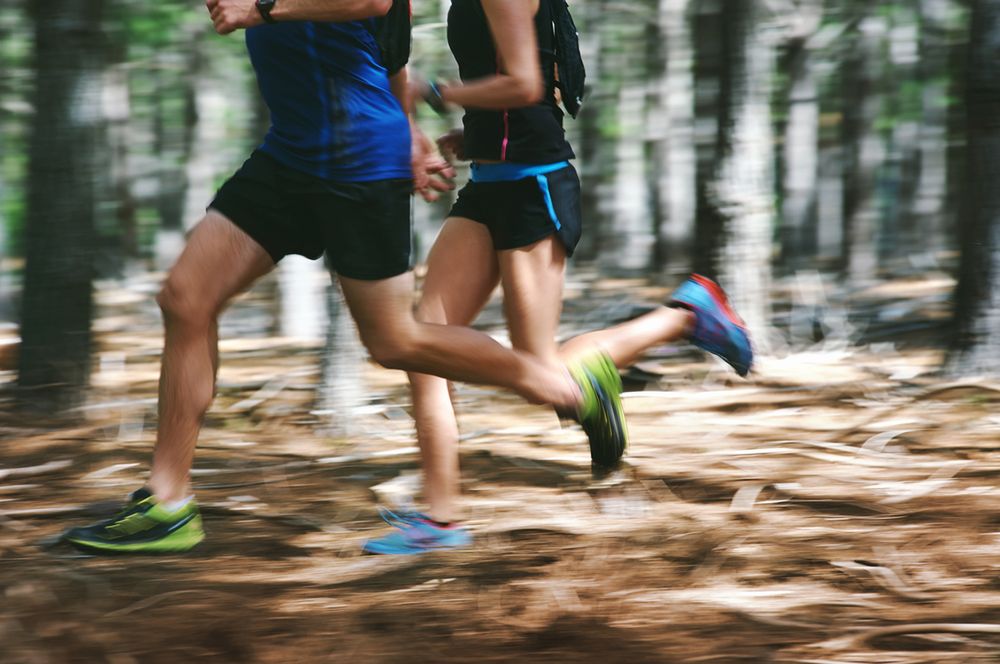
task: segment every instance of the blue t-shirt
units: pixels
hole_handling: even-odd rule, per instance
[[[291,168],[325,179],[337,181],[366,181],[411,177],[409,124],[400,104],[391,91],[387,70],[382,64],[379,47],[371,31],[371,20],[340,23],[308,22],[287,22],[257,26],[246,30],[246,43],[262,95],[271,115],[271,126],[260,149]]]

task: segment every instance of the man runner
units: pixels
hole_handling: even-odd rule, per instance
[[[386,367],[505,387],[536,403],[552,404],[562,412],[575,413],[598,446],[624,447],[619,396],[621,388],[617,373],[605,356],[594,355],[569,370],[508,349],[472,329],[416,322],[413,313],[414,281],[410,266],[410,199],[414,184],[404,69],[391,76],[381,61],[374,18],[389,11],[393,0],[206,0],[217,33],[246,29],[246,45],[273,122],[261,146],[218,191],[204,218],[197,224],[157,298],[166,324],[159,390],[159,424],[148,486],[132,493],[125,508],[109,521],[69,530],[64,539],[89,551],[184,552],[204,539],[201,518],[191,490],[189,474],[202,418],[213,399],[218,366],[217,319],[226,304],[290,253],[316,258],[324,254],[337,275],[362,339],[374,359]],[[426,187],[420,152],[413,154],[418,188]]]

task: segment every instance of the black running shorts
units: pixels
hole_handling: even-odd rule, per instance
[[[448,216],[465,218],[484,224],[489,230],[496,250],[514,249],[530,245],[554,233],[559,237],[565,248],[567,256],[572,256],[581,236],[580,182],[576,171],[571,164],[564,168],[540,176],[508,181],[490,182],[469,182],[461,190]],[[537,178],[544,178],[544,184]]]
[[[363,280],[379,280],[403,274],[411,269],[411,202],[412,182],[409,178],[359,182],[338,182],[321,179],[289,168],[261,151],[255,151],[236,173],[221,186],[209,207],[226,216],[265,249],[276,263],[288,254],[298,254],[314,260],[326,253],[331,268],[344,277]]]

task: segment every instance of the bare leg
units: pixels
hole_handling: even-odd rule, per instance
[[[494,385],[512,390],[531,402],[544,403],[571,410],[579,406],[581,395],[578,387],[564,368],[555,368],[527,353],[507,349],[485,334],[468,328],[417,322],[413,314],[413,274],[407,273],[389,279],[369,281],[341,277],[341,283],[348,305],[357,324],[362,340],[376,361],[384,366],[411,372],[428,373],[452,380]]]
[[[498,256],[504,293],[504,306],[512,343],[515,348],[529,352],[555,367],[560,363],[555,337],[561,313],[563,280],[566,260],[565,249],[558,237],[553,234],[528,246],[512,250],[498,251]]]
[[[445,222],[428,256],[427,271],[416,319],[425,322],[467,326],[487,302],[500,277],[490,235],[483,225],[467,219],[453,218]],[[456,502],[459,490],[458,428],[447,380],[426,374],[410,373],[414,415],[424,474],[424,497],[429,506],[428,515],[437,521],[450,522],[460,518]]]
[[[686,335],[694,321],[694,314],[689,310],[662,306],[640,317],[615,326],[583,334],[565,341],[559,348],[559,354],[563,361],[568,361],[584,353],[595,346],[599,346],[608,353],[619,368],[628,366],[636,361],[647,348],[677,340]]]
[[[264,249],[220,213],[211,210],[193,231],[182,254],[172,269],[157,299],[164,315],[165,335],[159,389],[159,423],[149,486],[160,500],[171,501],[180,499],[189,493],[189,473],[203,416],[214,397],[216,372],[218,367],[217,318],[227,302],[273,268],[273,261]]]

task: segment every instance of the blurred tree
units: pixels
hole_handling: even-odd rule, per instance
[[[658,269],[686,270],[690,263],[690,244],[694,229],[695,167],[693,84],[692,56],[688,20],[689,0],[658,0],[655,21],[650,23],[650,37],[653,47],[648,50],[648,65],[650,97],[646,123],[649,131],[649,146],[647,150],[647,172],[655,237],[654,264]]]
[[[692,270],[713,277],[718,277],[717,248],[723,229],[724,222],[721,212],[711,199],[711,188],[719,162],[728,149],[731,106],[727,99],[730,91],[729,71],[724,65],[732,46],[724,37],[722,9],[718,0],[695,3],[692,9],[692,41],[694,45],[694,66],[695,92],[693,101],[695,117],[699,119],[695,126],[696,166],[695,178],[696,194],[696,219],[692,250]]]
[[[99,163],[102,115],[100,102],[103,50],[101,24],[104,0],[38,0],[30,5],[35,27],[35,104],[30,151],[25,281],[22,301],[19,382],[26,403],[49,412],[70,408],[84,400],[90,372],[94,222],[95,208],[95,165]]]
[[[955,297],[955,329],[947,369],[952,374],[979,374],[1000,375],[1000,185],[1000,48],[1000,0],[973,0],[971,7],[971,32],[965,94],[967,147],[966,179],[960,222],[961,259]]]
[[[767,351],[770,325],[770,260],[775,213],[773,169],[775,155],[770,102],[774,71],[774,31],[766,12],[771,11],[762,1],[723,2],[720,13],[722,54],[719,71],[718,118],[713,158],[715,167],[710,179],[699,183],[696,268],[717,276],[729,292],[735,306],[747,323],[758,349]]]
[[[882,88],[884,84],[883,49],[887,25],[884,17],[868,15],[872,8],[867,0],[852,0],[850,12],[864,17],[850,33],[850,44],[844,53],[841,76],[842,131],[841,138],[844,155],[843,220],[844,226],[841,274],[853,282],[868,282],[875,278],[877,266],[875,248],[878,218],[877,195],[877,174],[885,156],[884,142],[878,131],[877,123],[882,103]]]
[[[782,164],[782,203],[781,252],[786,266],[794,268],[815,255],[817,247],[818,160],[819,156],[819,97],[816,67],[817,56],[812,38],[816,35],[823,16],[823,3],[803,0],[788,14],[780,65],[786,80],[786,90],[781,101],[787,116],[784,124]]]
[[[604,35],[602,19],[611,0],[593,0],[573,10],[575,18],[579,21],[581,53],[587,67],[587,98],[572,129],[580,136],[573,146],[578,159],[578,167],[581,183],[581,206],[584,223],[584,231],[575,255],[575,262],[594,260],[600,252],[603,221],[601,194],[611,158],[609,142],[602,135],[602,117],[611,102],[606,86],[601,83],[605,77],[606,59],[613,46],[611,39]]]

